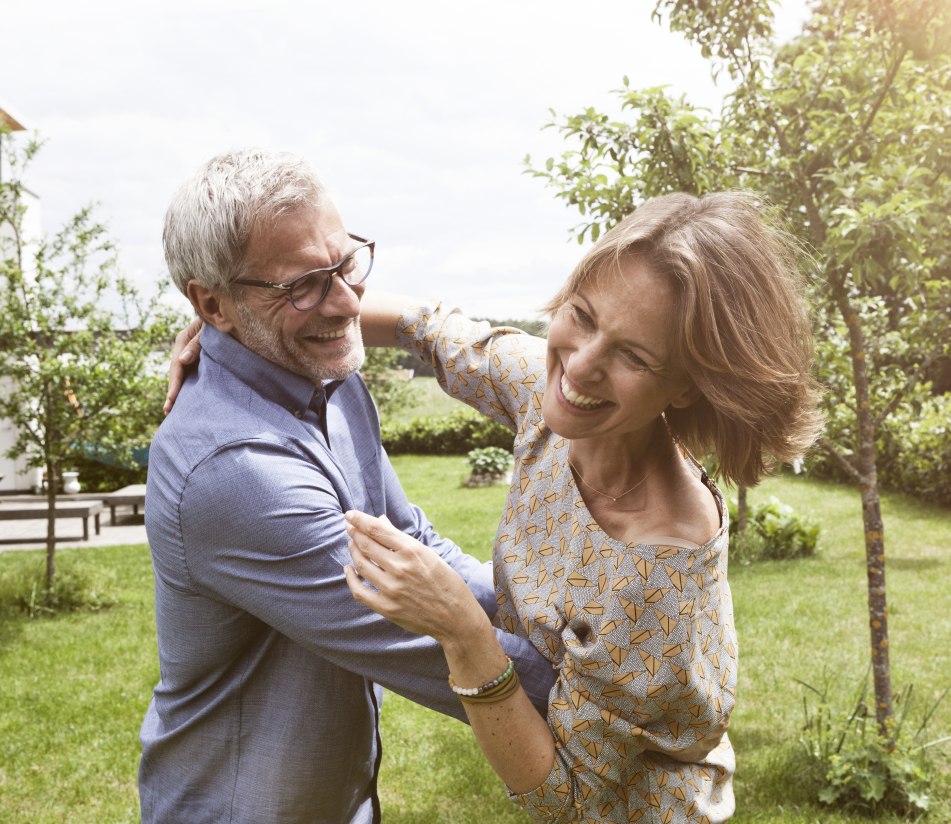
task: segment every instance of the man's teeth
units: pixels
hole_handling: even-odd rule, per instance
[[[345,336],[347,332],[347,327],[337,330],[333,330],[314,334],[313,337],[319,340],[331,340],[341,338]]]
[[[584,395],[573,391],[569,386],[566,377],[562,375],[560,383],[562,393],[567,400],[573,405],[583,409],[591,409],[605,405],[609,402],[603,400]]]

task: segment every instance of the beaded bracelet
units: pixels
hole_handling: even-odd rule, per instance
[[[456,695],[470,697],[484,694],[503,684],[511,678],[515,672],[514,668],[514,664],[511,659],[507,656],[507,665],[504,671],[496,678],[478,687],[468,688],[463,688],[456,685],[453,681],[451,675],[449,678],[449,686]]]
[[[459,695],[460,700],[467,704],[485,704],[498,702],[506,699],[518,691],[520,684],[517,673],[513,670],[512,676],[504,682],[488,691],[475,696]]]

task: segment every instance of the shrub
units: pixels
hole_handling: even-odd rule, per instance
[[[486,447],[471,450],[467,456],[468,463],[473,474],[504,475],[513,463],[513,455],[505,449],[500,447]]]
[[[880,735],[874,713],[870,713],[866,700],[869,676],[868,671],[847,715],[839,715],[831,705],[829,679],[820,689],[799,680],[806,691],[803,698],[805,723],[800,741],[808,761],[810,778],[817,786],[817,799],[825,805],[876,815],[889,811],[904,815],[926,813],[930,805],[933,782],[931,765],[927,758],[928,749],[951,739],[947,738],[925,742],[928,723],[943,694],[924,715],[914,734],[908,734],[906,727],[913,689],[895,695],[897,711],[893,728],[893,744]],[[815,708],[809,703],[810,692],[815,700]]]
[[[111,492],[128,485],[145,483],[147,474],[147,467],[129,467],[116,466],[96,461],[89,458],[75,458],[70,461],[69,467],[79,472],[79,479],[82,492]]]
[[[883,488],[905,492],[925,501],[951,506],[951,436],[951,394],[943,394],[901,404],[882,424],[876,442],[878,479]],[[851,482],[836,462],[822,452],[816,452],[809,461],[809,471],[817,476],[845,482]],[[841,443],[854,442],[849,415],[830,414],[827,419],[826,433],[831,440]]]
[[[765,502],[749,507],[746,531],[742,533],[737,532],[737,502],[733,499],[727,500],[730,513],[731,559],[741,563],[748,563],[758,560],[785,560],[811,556],[815,553],[820,530],[819,525],[796,515],[791,507],[772,497]]]
[[[382,429],[383,444],[389,454],[422,454],[443,455],[447,454],[466,455],[474,448],[498,447],[511,451],[514,438],[513,433],[503,426],[470,409],[456,411],[442,417],[421,417],[407,424],[383,424]]]
[[[739,532],[734,529],[731,514],[731,535],[729,549],[729,559],[731,564],[738,564],[747,565],[755,561],[767,558],[766,541],[758,529],[751,528],[749,524],[743,532]]]
[[[117,578],[114,570],[97,566],[72,558],[67,562],[61,561],[58,565],[52,588],[46,589],[45,559],[31,556],[5,566],[0,576],[0,605],[24,612],[32,618],[80,610],[97,611],[111,607],[117,603]]]

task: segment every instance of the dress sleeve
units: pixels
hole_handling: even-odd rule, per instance
[[[487,322],[472,321],[455,310],[449,311],[438,305],[414,307],[404,312],[397,325],[397,342],[424,362],[432,365],[439,383],[445,392],[516,432],[520,417],[524,417],[524,405],[534,402],[536,385],[542,382],[545,375],[545,341],[512,327],[493,327]]]
[[[720,742],[734,704],[737,653],[732,626],[729,592],[714,549],[650,546],[612,579],[607,577],[596,555],[565,578],[565,657],[549,704],[548,721],[555,739],[556,759],[551,773],[543,784],[529,793],[509,795],[539,821],[571,821],[588,813],[628,804],[628,796],[636,792],[650,805],[652,793],[659,792],[644,765],[648,759],[673,765],[674,772],[685,765],[699,765]],[[683,791],[690,794],[689,781]]]

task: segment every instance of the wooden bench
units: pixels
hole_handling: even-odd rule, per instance
[[[65,501],[56,503],[55,510],[56,520],[75,517],[83,520],[83,541],[89,541],[89,518],[94,517],[95,534],[100,535],[100,515],[103,509],[102,501]],[[41,503],[26,504],[3,501],[0,505],[0,520],[46,520],[49,512],[48,506]],[[0,543],[46,542],[46,536],[42,538],[10,539],[0,540]],[[58,536],[56,540],[74,540]]]
[[[125,487],[103,496],[102,501],[110,510],[110,525],[116,525],[116,506],[131,505],[135,516],[139,515],[139,507],[144,506],[146,486],[145,484],[134,484]]]

